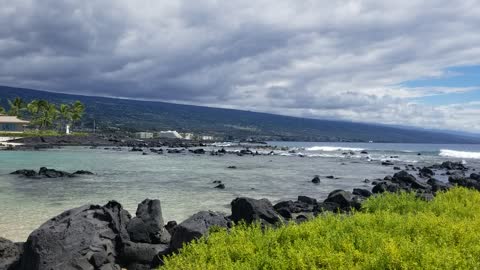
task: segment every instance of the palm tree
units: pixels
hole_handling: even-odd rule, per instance
[[[0,107],[0,114],[5,114],[6,111],[5,110],[1,105]]]
[[[46,102],[41,106],[39,122],[40,124],[40,128],[48,128],[53,126],[55,122],[58,118],[59,111],[57,110],[56,105],[47,101],[43,101]]]
[[[16,97],[13,102],[9,100],[8,101],[10,108],[9,112],[7,113],[11,116],[21,116],[21,112],[24,111],[26,106],[24,101],[21,99],[22,98]]]
[[[61,104],[59,109],[59,113],[61,118],[61,128],[65,128],[66,130],[66,126],[70,124],[72,121],[72,110],[70,106],[66,104]]]
[[[73,105],[71,106],[71,110],[72,122],[78,122],[83,116],[85,109],[85,108],[84,104],[79,101],[75,101]]]

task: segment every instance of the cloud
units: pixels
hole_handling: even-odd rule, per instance
[[[472,91],[475,87],[409,87],[402,85],[406,81],[447,76],[447,67],[480,64],[480,5],[473,0],[451,1],[442,0],[430,1],[284,1],[258,0],[253,3],[244,1],[199,1],[103,0],[97,1],[47,0],[43,1],[23,0],[12,1],[0,0],[0,84],[45,89],[63,92],[159,100],[253,110],[317,118],[324,118],[480,131],[478,110],[469,105],[433,106],[412,102],[413,98]]]

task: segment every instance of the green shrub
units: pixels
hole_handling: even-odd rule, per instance
[[[316,269],[320,268],[335,269],[478,269],[480,264],[480,192],[462,188],[455,188],[447,192],[439,194],[433,201],[427,202],[417,199],[414,194],[403,193],[397,194],[386,194],[366,200],[363,211],[348,216],[336,214],[323,215],[299,225],[293,224],[276,229],[269,229],[262,231],[258,225],[254,226],[239,225],[228,231],[222,230],[211,233],[208,239],[202,239],[184,247],[179,254],[170,256],[161,269]]]

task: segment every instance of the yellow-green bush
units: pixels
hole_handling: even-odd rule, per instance
[[[480,192],[462,188],[456,188],[438,195],[433,201],[427,202],[417,199],[414,194],[403,193],[399,194],[386,194],[367,200],[362,211],[350,215],[328,214],[299,225],[290,225],[277,229],[269,229],[262,231],[259,226],[238,225],[229,231],[222,230],[211,233],[208,239],[202,239],[183,248],[180,253],[167,258],[162,269],[315,269],[323,268],[332,269],[480,269]]]

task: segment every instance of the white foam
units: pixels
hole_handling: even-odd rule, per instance
[[[476,152],[460,151],[445,149],[441,149],[439,155],[445,157],[463,158],[470,159],[480,159],[480,152]]]
[[[346,147],[328,146],[314,146],[312,147],[306,148],[307,151],[322,151],[326,152],[339,151],[361,151],[365,149],[360,148],[350,148]]]

